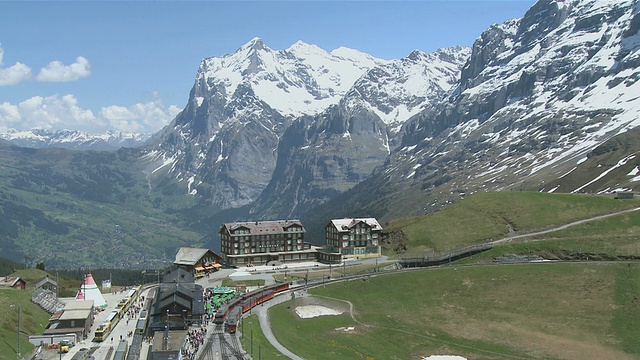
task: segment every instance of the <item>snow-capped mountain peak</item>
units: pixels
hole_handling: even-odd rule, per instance
[[[233,96],[239,86],[244,85],[252,90],[256,97],[265,102],[284,116],[294,117],[315,114],[338,102],[361,75],[374,66],[385,63],[385,61],[354,50],[341,49],[334,54],[326,51],[317,46],[298,41],[286,50],[273,50],[266,46],[260,38],[254,38],[232,54],[204,59],[201,64],[196,81],[196,96],[204,97],[208,94],[223,98],[226,104],[230,104]]]
[[[429,54],[414,49],[406,58],[389,61],[370,70],[363,77],[358,80],[344,100],[351,107],[355,108],[364,107],[369,109],[383,120],[387,125],[391,125],[392,132],[397,132],[402,124],[411,117],[419,113],[440,100],[458,81],[461,69],[467,60],[471,52],[470,48],[457,46],[445,49],[441,49]]]

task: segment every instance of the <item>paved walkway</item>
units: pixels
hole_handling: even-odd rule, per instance
[[[265,303],[264,306],[258,306],[254,308],[254,313],[258,316],[262,332],[270,343],[280,352],[291,359],[296,360],[304,360],[303,358],[293,353],[279,343],[273,334],[268,316],[268,308],[286,301],[290,299],[290,292],[286,292]],[[296,297],[302,297],[307,296],[306,291],[296,291]]]

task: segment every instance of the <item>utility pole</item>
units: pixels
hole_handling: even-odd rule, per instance
[[[20,351],[20,341],[21,323],[21,304],[18,304],[18,327],[17,350],[17,354],[18,360],[21,356]]]

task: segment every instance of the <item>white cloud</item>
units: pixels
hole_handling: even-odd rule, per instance
[[[10,67],[6,68],[0,68],[0,86],[10,85],[14,85],[26,80],[31,79],[32,75],[31,69],[27,66],[19,62],[14,65]]]
[[[18,62],[11,67],[5,68],[0,68],[0,86],[10,85],[14,85],[19,83],[32,77],[32,72],[30,68],[24,64]],[[0,67],[3,66],[3,62],[4,50],[2,49],[0,43]]]
[[[11,104],[7,102],[3,102],[5,103],[0,104],[0,131],[5,132],[8,128],[12,128],[17,126],[21,120],[21,117],[18,106]]]
[[[91,66],[86,58],[80,56],[76,58],[76,62],[69,65],[65,65],[59,61],[52,61],[47,66],[42,68],[36,78],[37,81],[48,82],[66,82],[75,81],[82,78],[87,77],[91,74]]]
[[[146,103],[138,103],[128,107],[116,106],[103,107],[99,115],[106,120],[112,128],[127,132],[149,132],[149,128],[154,132],[159,130],[166,125],[178,114],[180,110],[177,106],[173,105],[167,107],[160,101],[155,99]]]
[[[81,108],[76,97],[70,94],[62,96],[55,95],[46,97],[36,96],[26,100],[16,105],[6,102],[0,104],[0,132],[10,128],[25,130],[37,128],[53,129],[57,130],[64,129],[80,130],[90,132],[102,132],[109,130],[128,132],[149,133],[156,132],[169,123],[178,113],[180,109],[173,105],[165,107],[161,101],[156,99],[145,103],[139,103],[126,107],[114,105],[102,108],[97,116],[90,110]]]
[[[63,128],[72,129],[92,127],[101,124],[91,111],[80,108],[77,104],[77,99],[72,95],[65,95],[61,97],[54,95],[46,97],[36,96],[26,100],[17,105],[22,119],[21,125],[21,129],[42,128],[48,128],[61,129]]]

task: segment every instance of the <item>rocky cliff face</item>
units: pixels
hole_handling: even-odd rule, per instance
[[[340,102],[318,115],[300,118],[289,127],[281,139],[278,150],[278,161],[271,180],[258,200],[252,205],[250,216],[268,218],[299,216],[312,207],[320,205],[344,192],[370,176],[375,167],[380,166],[398,144],[402,126],[410,116],[432,106],[441,100],[457,79],[461,68],[467,60],[470,49],[458,47],[441,49],[431,54],[414,51],[406,58],[396,60],[373,68],[360,78]]]
[[[378,59],[351,49],[339,48],[329,53],[315,46],[299,42],[286,50],[276,51],[270,49],[257,37],[233,54],[203,60],[187,105],[171,124],[155,137],[155,143],[146,149],[145,159],[149,162],[149,178],[152,186],[164,186],[167,176],[176,178],[185,187],[187,193],[198,196],[222,209],[242,206],[255,201],[271,181],[279,182],[291,180],[291,184],[274,185],[266,190],[262,199],[279,198],[280,209],[287,208],[285,215],[297,208],[285,205],[279,192],[298,187],[296,202],[315,204],[349,188],[366,178],[376,166],[382,163],[396,142],[395,138],[405,121],[443,97],[459,75],[460,69],[468,57],[470,49],[459,47],[443,49],[431,54],[415,51],[406,58],[389,61]],[[278,169],[276,163],[281,155],[285,157]],[[308,182],[297,183],[308,178],[314,185],[310,188]],[[285,133],[294,121],[296,125]],[[277,167],[277,176],[271,177]]]
[[[188,106],[159,137],[155,147],[148,148],[147,159],[152,160],[151,183],[168,175],[179,179],[190,194],[197,194],[223,209],[250,204],[250,218],[299,216],[348,190],[345,201],[390,217],[430,212],[475,191],[535,188],[545,191],[577,191],[564,185],[546,186],[582,164],[591,150],[637,125],[640,45],[638,4],[632,1],[586,0],[540,0],[521,18],[492,26],[479,36],[472,49],[452,48],[428,55],[417,51],[402,60],[383,61],[352,50],[340,49],[329,52],[300,42],[283,51],[272,51],[257,38],[228,56],[203,60]]]
[[[222,209],[246,205],[256,199],[268,183],[276,164],[278,141],[295,117],[317,113],[337,102],[366,70],[384,61],[351,49],[340,48],[329,53],[315,46],[299,42],[286,50],[275,51],[267,47],[260,38],[255,38],[232,54],[202,60],[188,104],[172,123],[156,136],[154,144],[147,148],[145,158],[150,164],[149,171],[151,183],[161,187],[167,176],[176,178],[182,185],[185,193],[199,196]]]
[[[555,182],[553,188],[547,185],[551,180],[560,178],[581,165],[594,148],[639,125],[640,108],[636,98],[640,93],[638,61],[640,57],[639,4],[632,1],[605,1],[583,0],[561,1],[541,0],[532,7],[523,18],[490,27],[474,43],[470,60],[462,70],[457,87],[442,103],[417,115],[409,121],[401,144],[375,172],[373,176],[351,192],[345,202],[367,204],[366,198],[384,199],[384,216],[389,217],[434,211],[467,194],[479,191],[534,188],[544,191],[584,191],[585,187],[563,188]],[[595,180],[590,191],[597,189]],[[630,182],[619,186],[633,187]]]

